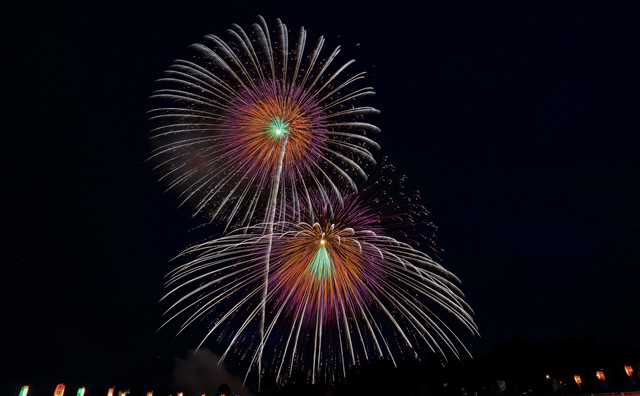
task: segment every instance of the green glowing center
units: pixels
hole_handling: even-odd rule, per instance
[[[319,279],[327,278],[333,276],[333,264],[331,259],[323,243],[315,254],[308,267],[308,271],[314,278]]]
[[[267,124],[266,129],[270,136],[274,139],[279,139],[286,136],[289,132],[289,127],[287,123],[282,119],[278,117],[272,117]]]

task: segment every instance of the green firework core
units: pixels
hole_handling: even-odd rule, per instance
[[[284,137],[289,134],[289,128],[288,124],[282,119],[275,116],[271,118],[267,124],[266,129],[270,136],[274,139],[280,139]]]
[[[317,279],[330,278],[333,274],[333,264],[331,259],[324,245],[317,250],[317,251],[310,263],[308,267],[308,273]]]

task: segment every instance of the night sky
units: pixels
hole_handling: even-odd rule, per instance
[[[437,230],[443,265],[459,276],[483,338],[462,337],[473,354],[482,355],[514,335],[529,340],[574,338],[639,347],[640,210],[640,8],[632,2],[566,1],[559,5],[468,5],[451,1],[436,5],[419,2],[194,2],[33,2],[4,6],[3,108],[5,219],[2,314],[3,391],[28,384],[53,387],[58,382],[94,388],[169,385],[176,359],[198,344],[197,330],[174,339],[174,328],[154,333],[163,322],[163,276],[174,266],[168,261],[190,244],[215,232],[215,228],[191,230],[199,224],[158,181],[146,159],[151,149],[147,114],[155,81],[174,59],[191,55],[187,47],[207,34],[224,35],[234,22],[247,29],[262,14],[273,29],[275,18],[281,18],[294,33],[304,25],[311,43],[324,34],[328,47],[343,46],[339,61],[357,60],[354,69],[368,71],[366,83],[374,86],[377,96],[360,102],[381,109],[381,114],[367,119],[381,128],[379,159],[385,156],[408,178],[407,188],[419,190]]]

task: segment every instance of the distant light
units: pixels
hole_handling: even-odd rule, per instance
[[[115,388],[116,387],[111,387],[113,388],[109,388],[108,392],[108,396],[113,396],[113,395]]]
[[[28,390],[29,390],[29,386],[23,386],[19,394],[19,396],[27,396]]]
[[[65,388],[65,385],[63,384],[58,384],[55,390],[54,395],[55,396],[63,396]]]
[[[546,375],[545,378],[548,379],[551,377],[548,375]]]
[[[448,387],[448,383],[443,383],[443,387],[445,388]]]
[[[625,371],[627,375],[631,377],[633,372],[633,368],[630,366],[624,366]],[[28,387],[27,388],[28,390]],[[25,394],[26,396],[26,393]]]
[[[605,380],[605,376],[603,372],[601,371],[596,371],[596,375],[597,379],[601,380]]]
[[[83,387],[78,389],[77,396],[84,396],[85,390],[85,388]]]
[[[184,396],[182,392],[181,392],[177,395],[180,396]]]
[[[575,375],[574,378],[574,379],[577,384],[581,384],[582,380],[581,382],[581,377],[579,375]]]
[[[151,392],[153,391],[149,392],[148,391],[147,396],[153,396],[153,392]]]

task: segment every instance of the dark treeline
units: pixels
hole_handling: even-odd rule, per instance
[[[397,395],[461,396],[488,395],[498,395],[509,396],[521,394],[569,394],[624,391],[634,390],[640,392],[640,348],[631,348],[613,343],[605,346],[596,344],[591,338],[581,341],[571,339],[554,341],[538,340],[529,343],[517,337],[494,347],[493,351],[484,356],[460,361],[454,360],[444,363],[434,355],[425,361],[407,359],[397,362],[397,368],[389,361],[385,360],[369,362],[348,370],[346,379],[333,384],[321,383],[310,386],[304,378],[293,379],[281,387],[268,387],[261,393],[267,395]],[[625,365],[632,366],[634,386],[624,370]],[[596,371],[604,371],[605,381],[596,379]],[[581,388],[573,381],[576,374],[582,378]]]

